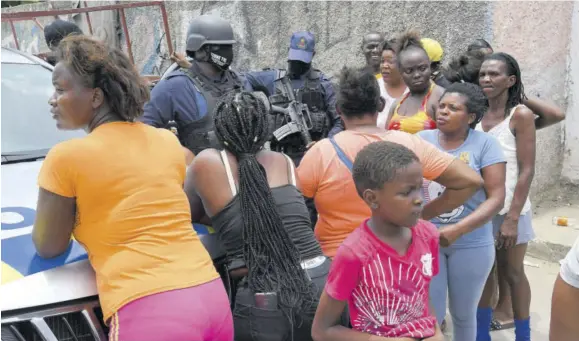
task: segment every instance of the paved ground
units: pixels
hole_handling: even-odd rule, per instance
[[[532,341],[549,341],[548,337],[550,317],[551,297],[554,282],[559,270],[559,261],[579,236],[579,226],[572,227],[560,227],[552,225],[551,220],[553,216],[564,216],[575,219],[579,225],[579,203],[575,201],[569,203],[563,203],[555,208],[543,208],[533,221],[537,238],[529,248],[529,254],[526,259],[526,272],[531,285],[532,295],[531,309]],[[492,341],[514,341],[514,329],[491,332]],[[447,339],[452,341],[452,327],[449,323]],[[447,322],[452,321],[447,317]]]

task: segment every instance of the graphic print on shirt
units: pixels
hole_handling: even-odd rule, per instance
[[[434,181],[424,180],[423,185],[423,190],[425,201],[428,202],[435,199],[443,193],[446,188]],[[461,215],[465,209],[463,205],[461,205],[450,212],[444,213],[433,219],[438,219],[442,223],[448,223],[452,221],[461,216]]]
[[[431,253],[427,253],[427,254],[422,255],[420,261],[421,259],[422,267],[422,272],[427,276],[432,277],[433,275],[433,268],[432,264],[433,258]]]
[[[470,153],[468,152],[461,152],[459,156],[459,159],[469,165],[470,165]]]
[[[427,316],[423,316],[428,304],[428,285],[431,276],[423,275],[424,268],[432,274],[432,256],[429,252],[421,257],[423,269],[412,263],[400,262],[389,257],[384,259],[377,255],[374,260],[363,267],[360,281],[352,294],[352,300],[359,312],[358,316],[352,323],[354,329],[379,336],[388,337],[398,337],[402,336],[418,338],[423,338],[425,333],[434,332],[434,321]],[[430,266],[424,266],[426,262],[430,255]]]

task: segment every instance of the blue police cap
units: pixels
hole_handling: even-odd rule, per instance
[[[314,54],[315,48],[315,39],[312,33],[305,31],[300,31],[294,33],[291,38],[290,43],[290,47],[288,60],[296,60],[301,61],[305,63],[311,63]]]

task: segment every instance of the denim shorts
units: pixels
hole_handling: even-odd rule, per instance
[[[520,216],[518,224],[518,228],[517,245],[527,243],[534,239],[535,235],[532,224],[532,211],[528,211],[528,212]],[[496,215],[492,220],[494,234],[495,238],[498,236],[501,226],[504,221],[506,215]]]

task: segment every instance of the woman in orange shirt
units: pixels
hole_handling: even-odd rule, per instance
[[[438,102],[444,91],[444,89],[431,81],[431,63],[427,53],[420,42],[420,38],[416,32],[411,30],[406,32],[397,39],[397,63],[403,79],[408,88],[409,92],[405,95],[395,104],[391,107],[386,124],[389,130],[399,130],[413,134],[423,130],[436,129],[436,123],[432,118],[435,112]]]
[[[168,130],[154,128],[136,121],[148,96],[148,91],[126,55],[86,36],[72,36],[64,39],[58,46],[58,61],[53,73],[54,95],[50,98],[51,112],[60,130],[86,129],[87,137],[65,141],[53,147],[46,157],[39,175],[39,193],[36,219],[32,235],[38,254],[46,258],[58,256],[68,249],[72,234],[85,248],[96,274],[98,291],[105,322],[110,324],[109,340],[202,341],[233,341],[233,325],[227,294],[207,252],[192,227],[188,200],[182,188],[186,172],[185,159],[178,139]]]
[[[482,178],[462,161],[457,160],[417,136],[396,131],[386,131],[376,126],[377,117],[384,105],[384,101],[381,97],[378,82],[372,74],[364,70],[346,69],[341,73],[337,105],[337,109],[345,124],[346,130],[329,139],[320,140],[306,153],[297,171],[304,196],[314,200],[319,216],[315,229],[315,233],[326,256],[333,257],[343,240],[371,215],[370,209],[358,195],[351,175],[351,164],[360,150],[371,142],[383,140],[399,143],[416,153],[422,164],[425,178],[442,183],[446,188],[443,194],[424,207],[422,218],[427,220],[458,207],[471,197],[482,184]]]

